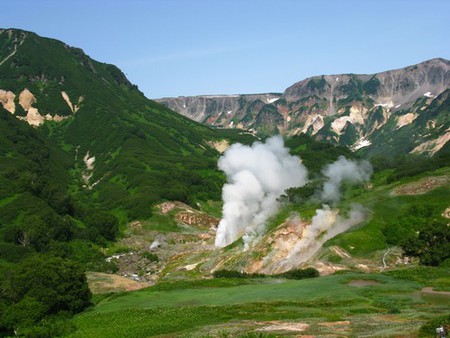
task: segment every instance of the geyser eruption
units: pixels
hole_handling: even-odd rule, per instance
[[[365,160],[357,162],[357,161],[348,160],[341,155],[338,160],[326,166],[322,171],[327,180],[324,185],[321,194],[322,201],[327,202],[332,202],[337,203],[340,199],[340,189],[343,181],[351,183],[359,183],[369,181],[372,171],[372,167],[370,163]]]
[[[307,181],[307,170],[303,165],[299,157],[290,155],[288,149],[284,147],[283,139],[278,136],[267,139],[265,143],[257,142],[250,146],[239,144],[232,145],[219,160],[218,167],[227,175],[227,182],[223,188],[222,194],[223,202],[222,219],[218,226],[215,242],[215,246],[222,247],[230,244],[242,236],[246,247],[264,232],[266,220],[278,210],[278,204],[277,200],[287,188],[304,186]]]

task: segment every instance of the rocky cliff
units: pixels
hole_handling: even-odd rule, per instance
[[[252,130],[261,134],[276,134],[293,135],[301,133],[312,135],[318,139],[349,146],[353,149],[376,153],[388,151],[399,152],[416,152],[433,154],[440,150],[450,138],[449,116],[450,61],[438,58],[405,68],[367,75],[346,74],[317,76],[300,81],[287,88],[283,94],[270,94],[223,96],[206,96],[167,98],[156,100],[174,110],[197,121],[210,125],[222,127],[233,127]]]

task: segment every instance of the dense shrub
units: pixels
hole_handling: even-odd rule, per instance
[[[434,221],[423,225],[419,231],[418,235],[414,234],[409,236],[402,244],[402,248],[406,256],[418,257],[422,265],[438,266],[449,258],[450,258],[450,228],[445,221],[438,221]]]
[[[269,277],[276,278],[299,279],[319,277],[319,273],[316,269],[312,268],[307,268],[305,269],[296,269],[292,270],[279,274],[270,275],[254,273],[248,273],[232,270],[228,270],[224,269],[215,271],[212,275],[216,278],[265,278]]]
[[[73,314],[80,312],[90,304],[91,293],[88,287],[87,280],[83,270],[79,264],[62,258],[45,255],[34,255],[17,265],[14,270],[4,271],[1,277],[2,288],[0,302],[0,331],[7,332],[14,330],[33,327],[46,317],[63,313]]]

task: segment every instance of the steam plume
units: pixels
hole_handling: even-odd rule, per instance
[[[338,202],[340,199],[340,190],[343,180],[352,183],[358,183],[368,181],[372,173],[372,168],[370,163],[364,160],[359,162],[348,160],[344,157],[340,156],[337,161],[325,167],[322,172],[328,178],[323,187],[321,197],[324,202]]]
[[[226,173],[228,183],[224,185],[222,193],[223,203],[223,217],[218,226],[215,242],[216,246],[223,247],[233,242],[242,236],[246,247],[264,232],[267,219],[278,210],[277,199],[287,188],[303,186],[307,180],[307,170],[302,164],[300,158],[290,155],[281,137],[276,136],[267,139],[266,143],[255,142],[251,147],[236,143],[230,147],[219,160],[218,167]]]
[[[297,242],[290,252],[287,257],[287,261],[294,263],[291,265],[296,265],[308,261],[321,247],[326,241],[349,229],[351,227],[363,221],[365,217],[362,206],[357,204],[353,204],[346,218],[338,215],[338,210],[332,210],[328,205],[324,205],[321,209],[316,210],[316,214],[312,219],[312,223],[304,229],[301,239]]]

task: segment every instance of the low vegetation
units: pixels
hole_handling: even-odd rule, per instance
[[[319,271],[313,268],[307,268],[305,269],[295,269],[282,273],[273,275],[269,275],[257,273],[247,273],[239,271],[225,270],[218,270],[213,273],[214,278],[277,278],[298,279],[313,278],[319,276]]]

